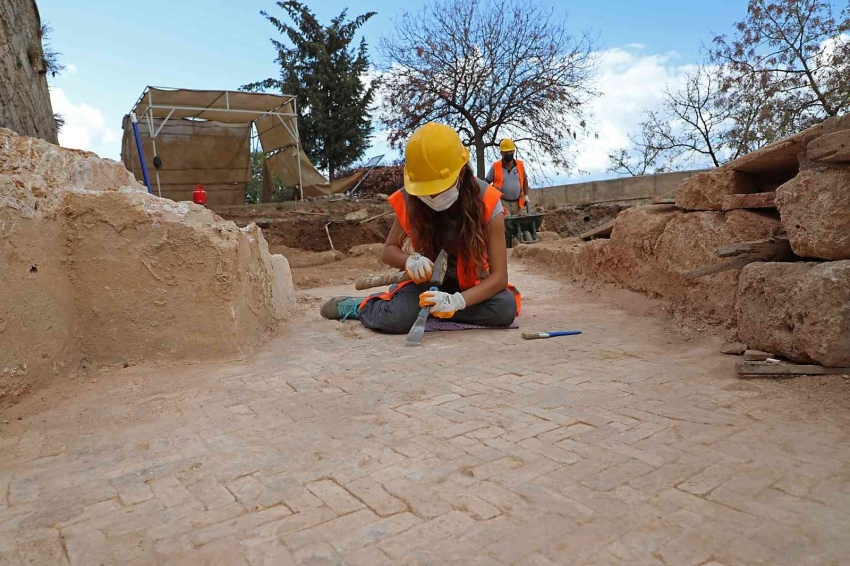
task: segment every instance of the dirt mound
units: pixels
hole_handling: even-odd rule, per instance
[[[161,199],[148,194],[122,165],[87,153],[68,150],[40,141],[20,137],[0,128],[0,285],[4,290],[4,307],[0,320],[0,402],[7,401],[49,382],[96,366],[179,359],[204,359],[248,353],[279,325],[293,307],[295,299],[287,260],[281,256],[271,256],[261,232],[254,225],[241,229],[200,206]]]
[[[543,229],[555,232],[563,237],[573,237],[578,236],[586,231],[596,228],[616,218],[620,212],[629,207],[617,204],[604,203],[576,206],[562,206],[550,211],[546,211],[543,225]]]
[[[261,228],[273,253],[281,253],[286,248],[296,248],[316,252],[331,251],[331,241],[334,249],[347,253],[352,248],[363,244],[383,243],[391,228],[394,218],[392,214],[380,216],[392,211],[389,204],[382,200],[353,199],[325,200],[321,199],[309,202],[219,207],[214,211],[224,218],[234,221],[237,225],[244,226],[254,222]]]
[[[361,183],[357,190],[357,196],[368,196],[382,194],[388,196],[403,186],[403,162],[399,161],[394,163],[375,167]],[[360,167],[340,172],[340,177],[346,177],[361,172],[367,172],[366,168]]]

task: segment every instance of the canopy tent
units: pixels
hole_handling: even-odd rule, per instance
[[[266,162],[285,186],[299,186],[302,198],[312,193],[327,194],[338,191],[315,168],[302,150],[298,130],[295,96],[218,90],[196,90],[147,87],[132,109],[144,126],[142,144],[148,169],[156,171],[156,193],[175,200],[190,200],[193,187],[200,182],[208,192],[208,204],[243,204],[246,185],[251,178],[250,141],[252,125],[256,127]],[[141,167],[129,117],[125,116],[123,127],[122,161],[141,181]],[[159,156],[160,168],[154,168],[154,156]]]

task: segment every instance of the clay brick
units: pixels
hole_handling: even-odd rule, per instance
[[[346,488],[379,515],[383,517],[402,512],[406,509],[406,505],[401,501],[394,497],[385,490],[373,478],[365,477],[345,485]]]
[[[649,473],[653,468],[646,464],[637,460],[630,460],[622,464],[619,464],[608,469],[583,479],[581,483],[592,489],[599,491],[608,491],[621,484]]]
[[[456,536],[466,528],[473,524],[473,520],[467,515],[458,511],[453,511],[442,516],[438,517],[382,542],[378,545],[381,550],[391,558],[398,559],[406,553],[414,549],[433,544],[437,544],[452,536]]]
[[[322,500],[331,510],[340,515],[343,515],[363,508],[364,504],[339,485],[329,480],[324,480],[306,485],[307,489]]]
[[[193,543],[197,545],[202,545],[207,544],[217,539],[251,530],[261,525],[272,522],[292,514],[290,510],[282,505],[274,507],[209,526],[195,532],[192,536]]]
[[[388,517],[364,526],[337,540],[331,541],[336,550],[342,554],[353,551],[361,547],[371,545],[404,532],[422,523],[421,519],[410,513],[403,513],[390,517]]]
[[[148,484],[156,497],[167,507],[173,507],[195,499],[192,495],[179,481],[175,476],[168,476],[166,477],[148,482]]]
[[[317,544],[338,540],[366,525],[377,522],[381,519],[367,508],[357,511],[300,531],[283,535],[284,542],[291,550]]]

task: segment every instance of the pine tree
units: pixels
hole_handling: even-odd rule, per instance
[[[281,33],[289,39],[290,46],[274,39],[270,40],[279,54],[274,62],[281,65],[280,79],[273,78],[243,86],[242,90],[253,92],[275,90],[297,97],[298,123],[302,146],[309,159],[321,169],[326,169],[331,180],[335,179],[337,172],[360,158],[369,146],[369,140],[373,130],[369,110],[375,95],[377,80],[366,81],[369,65],[367,44],[362,38],[358,46],[352,46],[355,34],[376,12],[369,12],[347,22],[347,10],[332,20],[329,26],[323,26],[308,7],[295,0],[287,0],[276,4],[287,13],[292,24],[285,23],[264,11],[260,13]]]

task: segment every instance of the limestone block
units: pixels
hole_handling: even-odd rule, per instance
[[[241,229],[199,205],[162,199],[148,194],[119,163],[101,159],[91,153],[63,149],[40,140],[24,138],[0,128],[0,344],[0,405],[56,379],[102,365],[172,360],[203,360],[247,354],[270,335],[295,307],[295,294],[287,260],[281,256],[271,256],[261,231],[253,224]]]
[[[818,263],[810,262],[788,263],[756,263],[745,266],[740,277],[737,304],[738,331],[740,338],[752,348],[774,353],[796,362],[805,363],[815,362],[825,366],[840,367],[850,366],[850,261]]]
[[[827,134],[818,138],[810,143],[807,148],[807,156],[809,160],[815,161],[835,163],[850,162],[850,129],[847,129]]]
[[[795,254],[805,257],[820,258],[830,260],[850,259],[850,167],[818,167],[802,171],[792,180],[780,186],[777,190],[776,203],[782,218],[782,224],[788,234],[791,246]]]
[[[756,188],[753,179],[747,174],[728,169],[717,169],[710,172],[701,173],[682,182],[676,190],[675,202],[677,207],[688,210],[722,210],[723,198],[728,195],[755,192]]]

